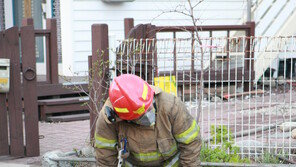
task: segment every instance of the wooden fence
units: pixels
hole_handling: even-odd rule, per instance
[[[209,38],[213,37],[214,32],[222,31],[227,33],[226,37],[229,39],[231,32],[242,32],[245,34],[247,41],[245,50],[244,67],[245,65],[244,73],[240,72],[243,71],[241,68],[236,69],[243,75],[239,75],[237,79],[241,79],[244,75],[244,80],[247,80],[244,84],[244,90],[248,92],[252,84],[252,83],[247,81],[252,81],[255,76],[254,67],[254,54],[251,50],[250,46],[252,45],[252,39],[250,38],[255,36],[255,22],[248,22],[242,25],[222,25],[200,26],[196,27],[192,26],[157,26],[149,24],[140,24],[134,27],[133,28],[134,20],[130,18],[124,20],[125,26],[125,37],[128,39],[151,39],[156,38],[156,34],[161,33],[171,33],[174,39],[177,37],[176,33],[185,32],[191,33],[192,37],[194,38],[194,33],[197,30],[204,33],[206,32],[209,34]],[[230,76],[234,76],[235,69],[229,69],[230,57],[229,53],[231,45],[231,41],[227,40],[227,43],[225,48],[225,52],[227,55],[225,59],[227,63],[225,70],[215,69],[205,70],[203,75],[206,81],[210,78],[218,80],[228,80],[228,73],[230,73]],[[175,42],[174,49],[173,57],[174,61],[173,67],[174,71],[164,71],[158,72],[157,59],[157,54],[154,54],[153,59],[150,54],[147,55],[148,59],[152,59],[154,60],[154,76],[157,76],[157,72],[160,76],[164,75],[168,76],[171,72],[180,78],[183,76],[183,71],[177,71],[177,47]],[[184,71],[186,76],[189,76],[190,72],[194,76],[198,76],[198,79],[201,74],[200,70],[195,69],[194,58],[194,51],[191,54],[191,70]],[[192,38],[192,50],[194,50],[194,40]],[[209,62],[211,67],[213,62]],[[152,69],[148,69],[148,71],[152,72]],[[148,78],[148,83],[151,78],[152,77]],[[152,68],[152,65],[148,66],[148,67]],[[149,48],[153,50],[155,48]],[[148,73],[148,76],[152,75]],[[181,86],[184,83],[180,83]]]
[[[58,66],[56,39],[56,20],[52,19],[47,19],[47,29],[43,30],[35,30],[33,26],[33,19],[27,19],[23,21],[23,25],[21,28],[15,27],[0,32],[0,58],[10,59],[10,89],[8,93],[0,93],[0,155],[10,155],[15,157],[32,156],[38,156],[40,153],[38,119],[38,106],[37,102],[38,96],[38,85],[44,85],[44,83],[37,83],[35,45],[35,36],[46,36],[47,54],[47,78],[46,83],[54,84],[58,84],[57,64]]]
[[[23,155],[31,156],[35,156],[39,155],[39,146],[38,114],[36,90],[36,68],[35,45],[34,26],[25,26],[20,28],[20,33],[17,26],[0,33],[0,58],[5,58],[10,59],[10,91],[6,94],[0,94],[1,112],[1,119],[0,124],[1,126],[0,155],[25,156]],[[25,134],[23,134],[23,129],[25,129]],[[19,51],[21,48],[21,57]],[[22,69],[20,63],[22,61]],[[23,128],[23,120],[25,125]],[[23,81],[21,84],[21,77]],[[23,91],[23,97],[21,96]],[[24,142],[24,137],[25,139],[25,145]],[[21,71],[23,75],[21,75]]]

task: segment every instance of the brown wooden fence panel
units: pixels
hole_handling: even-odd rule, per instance
[[[10,59],[10,90],[8,94],[9,125],[10,135],[10,152],[12,156],[24,156],[23,132],[22,107],[21,87],[20,72],[20,65],[19,38],[19,34],[18,27],[14,27],[5,31],[5,37],[4,35],[5,43],[5,53]]]
[[[21,31],[20,35],[21,39],[22,58],[23,84],[23,95],[24,103],[25,123],[25,127],[26,149],[26,156],[39,156],[39,138],[38,117],[38,113],[37,94],[36,89],[37,91],[36,68],[35,43],[34,29],[33,26],[24,26],[26,27],[21,27]]]
[[[8,155],[9,153],[8,136],[7,117],[7,111],[6,98],[6,94],[4,93],[0,93],[0,156],[3,155]],[[0,32],[0,58],[7,58],[5,53],[4,40],[3,32]]]

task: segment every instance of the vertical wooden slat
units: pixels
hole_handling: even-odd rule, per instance
[[[253,36],[255,36],[255,22],[248,22],[245,24],[249,25],[249,28],[246,33],[248,38],[247,39],[246,51],[245,56],[245,60],[244,64],[245,66],[245,70],[244,74],[249,76],[247,76],[249,79],[249,80],[245,82],[244,87],[244,91],[250,91],[253,87],[253,82],[252,82],[255,76],[254,75],[252,76],[252,72],[254,71],[254,53],[250,50],[251,38]],[[251,76],[250,79],[249,77],[250,76]],[[251,74],[249,74],[250,72]]]
[[[7,111],[6,98],[6,94],[4,93],[0,93],[0,156],[4,155],[8,155],[9,153],[8,136]],[[4,35],[1,31],[0,34],[0,58],[7,58],[5,53],[4,40]]]
[[[109,64],[109,52],[108,47],[109,49],[108,29],[108,25],[104,24],[93,24],[91,28],[92,34],[92,64],[96,64],[99,66],[97,67],[91,67],[94,69],[99,69],[96,71],[92,71],[94,72],[93,77],[93,82],[92,86],[95,88],[90,91],[97,90],[98,90],[97,95],[98,93],[98,99],[100,99],[99,104],[99,109],[100,111],[102,107],[104,103],[108,96],[108,92],[106,88],[110,86],[108,85],[107,84],[108,80]],[[91,134],[95,134],[94,133],[95,128],[91,129]],[[91,118],[91,120],[96,121],[97,116],[96,118]],[[90,122],[90,126],[92,126],[94,122]]]
[[[128,34],[130,31],[134,26],[134,19],[132,18],[125,18],[124,21],[124,25],[125,39],[129,38],[128,37]]]
[[[45,46],[46,52],[44,59],[46,60],[46,80],[45,82],[49,84],[53,82],[51,80],[51,76],[50,61],[50,36],[45,36],[45,39],[46,43],[45,41],[46,48]]]
[[[247,24],[251,25],[250,26],[250,35],[251,37],[255,37],[255,22],[248,22]],[[254,51],[252,50],[250,54],[251,60],[251,70],[249,71],[253,72],[254,70]],[[253,85],[253,81],[255,78],[255,77],[253,74],[251,77],[252,81],[252,85]],[[253,40],[252,42],[254,42]]]
[[[59,83],[58,76],[58,60],[57,41],[57,24],[55,19],[47,19],[46,22],[46,28],[50,30],[49,43],[49,53],[46,60],[47,60],[46,67],[47,65],[47,81],[51,81],[49,82],[53,84],[57,84]],[[47,48],[48,50],[48,47]]]
[[[5,31],[5,37],[4,35],[5,43],[5,49],[6,47],[5,53],[10,59],[10,90],[8,94],[8,105],[9,121],[10,141],[10,154],[13,156],[24,156],[23,132],[22,107],[21,86],[20,75],[20,71],[19,38],[18,29],[16,26]]]
[[[157,56],[158,58],[157,53],[157,45],[156,32],[157,34],[156,30],[156,26],[155,25],[151,25],[151,27],[149,31],[151,35],[148,36],[152,36],[149,38],[154,38],[155,40],[152,48],[154,52],[154,66],[152,67],[154,71],[154,76],[158,76],[158,61]]]
[[[176,42],[177,44],[176,37],[176,33],[174,30],[173,34],[174,44],[173,48],[174,46],[173,52],[174,66],[174,72],[176,75],[177,77],[177,72],[176,74],[177,70],[177,63],[176,48]]]
[[[36,66],[35,45],[35,41],[34,30],[33,26],[26,26],[21,28],[21,45],[22,55],[23,77],[23,88],[24,94],[23,92],[24,104],[25,121],[26,151],[26,156],[39,156],[39,139],[38,116],[38,112],[37,95],[36,88],[37,90],[36,79]]]
[[[156,45],[156,41],[150,40],[151,44],[150,46],[150,50],[148,50],[148,60],[150,60],[150,64],[149,62],[151,68],[148,68],[147,75],[148,75],[147,80],[148,78],[148,83],[151,84],[152,84],[153,77],[152,79],[152,73],[154,73],[154,76],[157,76],[158,70],[156,67],[157,67],[157,56]],[[143,33],[144,38],[152,39],[156,39],[156,26],[149,24],[148,24],[144,32]],[[152,64],[152,60],[153,58],[153,62]]]

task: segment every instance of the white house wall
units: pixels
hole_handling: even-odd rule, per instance
[[[12,14],[13,9],[12,4],[12,0],[4,0],[4,4],[5,20],[5,29],[7,29],[13,27],[13,12]]]
[[[87,71],[87,59],[88,55],[91,55],[91,25],[95,23],[104,23],[108,24],[110,34],[115,35],[115,39],[123,39],[124,35],[124,18],[134,18],[135,25],[142,23],[151,23],[155,25],[192,25],[190,18],[181,14],[171,13],[167,13],[160,15],[161,13],[175,9],[177,5],[186,4],[186,1],[174,0],[135,0],[134,2],[112,3],[106,3],[99,0],[61,0],[62,39],[63,53],[63,73],[66,75],[71,75],[71,73],[76,72],[82,75]],[[246,4],[245,0],[206,0],[196,7],[195,15],[199,18],[199,24],[206,25],[215,25],[236,24],[242,17],[245,12]],[[67,70],[71,66],[72,71]]]

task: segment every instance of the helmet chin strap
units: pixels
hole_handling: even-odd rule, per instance
[[[153,98],[153,106],[148,108],[152,108],[143,115],[139,118],[135,120],[131,121],[134,123],[139,124],[137,125],[147,126],[151,126],[155,125],[156,117],[156,110],[155,105],[156,107],[155,102]]]

